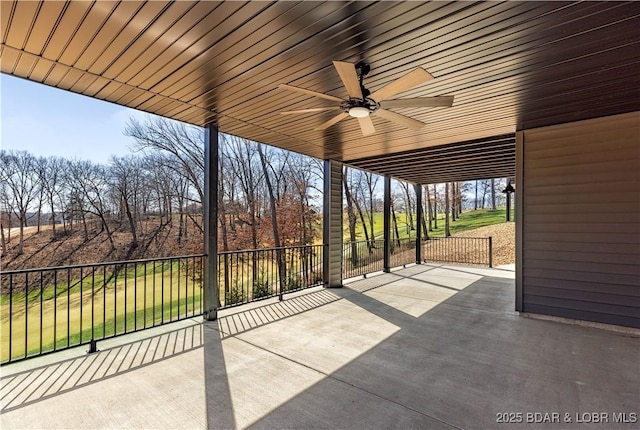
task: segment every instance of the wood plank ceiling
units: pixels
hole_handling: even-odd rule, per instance
[[[513,135],[516,130],[640,110],[640,2],[287,2],[170,2],[100,1],[94,2],[4,1],[0,2],[1,72],[200,126],[213,122],[224,132],[324,159],[333,158],[409,181],[426,183],[440,178],[486,177],[492,165],[506,177],[495,161],[514,158],[506,152],[505,136]],[[364,83],[372,92],[417,67],[425,67],[436,79],[398,95],[404,97],[455,95],[453,108],[396,109],[401,113],[428,123],[422,130],[414,131],[372,116],[377,133],[363,138],[356,120],[349,118],[323,131],[312,130],[335,115],[335,111],[300,115],[279,115],[281,111],[328,105],[328,101],[276,88],[281,82],[344,98],[347,94],[331,61],[369,62],[372,70]],[[476,163],[458,168],[465,154]],[[442,175],[432,173],[441,164]],[[401,168],[409,159],[412,169]]]

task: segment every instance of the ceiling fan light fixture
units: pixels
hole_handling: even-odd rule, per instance
[[[370,112],[370,111],[367,107],[359,106],[355,106],[357,107],[352,107],[348,110],[348,114],[352,117],[359,118],[363,118],[369,116]]]

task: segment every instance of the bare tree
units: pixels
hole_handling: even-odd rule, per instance
[[[310,158],[299,154],[289,153],[287,157],[281,161],[286,168],[286,181],[292,185],[294,189],[297,202],[299,206],[298,212],[300,219],[301,230],[299,244],[304,245],[312,244],[316,218],[312,206],[310,193],[315,189],[314,182],[321,180],[323,173],[323,167],[319,160]]]
[[[477,210],[478,208],[478,180],[475,180],[475,191],[474,206],[474,210]]]
[[[433,183],[433,214],[434,228],[438,230],[438,198],[437,185]]]
[[[409,184],[403,181],[399,181],[400,188],[402,189],[402,193],[404,202],[405,216],[405,222],[407,225],[407,233],[409,236],[409,231],[414,229],[414,222],[413,218],[414,208],[414,202],[411,196],[411,192]]]
[[[367,216],[367,220],[365,220],[364,212],[362,208],[368,204],[363,185],[363,176],[364,172],[360,170],[352,170],[352,175],[357,174],[357,180],[353,181],[357,184],[354,186],[352,202],[358,213],[369,252],[370,254],[374,246],[375,234],[373,230],[373,224],[372,222],[373,218],[371,212]],[[372,231],[369,231],[369,227],[371,227]]]
[[[367,199],[369,204],[368,213],[371,236],[372,241],[371,245],[373,248],[373,241],[375,240],[374,219],[374,193],[378,182],[381,177],[370,172],[363,172],[364,177],[367,188]]]
[[[0,204],[2,205],[0,208],[0,223],[2,226],[3,240],[5,245],[11,241],[11,237],[13,210],[12,200],[9,193],[8,186],[5,180],[0,177]],[[5,230],[6,228],[6,239],[4,236]],[[3,170],[0,170],[0,175],[2,175]]]
[[[429,187],[428,185],[425,185],[424,190],[425,188],[425,198],[427,205],[428,230],[429,231],[433,231],[433,217],[434,219],[433,207],[430,194]]]
[[[276,249],[276,256],[279,275],[279,281],[280,291],[282,294],[286,277],[286,268],[284,263],[281,245],[277,214],[277,204],[276,197],[270,176],[267,159],[263,150],[262,145],[258,144],[257,149],[263,171],[264,178],[269,196],[269,200],[274,241]]]
[[[27,225],[28,217],[28,212],[37,196],[39,189],[39,178],[36,167],[36,157],[25,151],[3,151],[0,151],[0,179],[7,185],[6,189],[9,193],[11,197],[13,210],[19,221],[19,254],[24,253],[24,229]]]
[[[399,233],[398,224],[395,208],[395,202],[397,198],[396,194],[392,194],[390,204],[391,214],[396,238],[396,242],[399,248],[401,246]]]
[[[0,239],[1,249],[0,256],[3,257],[7,254],[7,245],[8,239],[5,238],[5,227],[7,230],[7,235],[10,235],[11,225],[11,212],[9,208],[7,186],[5,180],[0,180],[0,204],[3,206],[0,206]]]
[[[7,246],[5,238],[5,234],[4,230],[5,230],[3,219],[4,221],[4,213],[0,213],[0,244],[1,246],[0,257],[4,257],[7,253]]]
[[[451,219],[454,223],[457,219],[457,207],[456,203],[457,199],[456,182],[452,182],[451,184],[450,182],[451,192],[451,203],[450,207],[451,213]]]
[[[137,229],[136,215],[139,210],[138,205],[139,199],[145,182],[143,177],[144,173],[142,164],[140,159],[130,156],[126,157],[112,157],[109,165],[110,186],[115,192],[123,208],[127,218],[132,238],[131,249],[137,248],[139,244],[138,240]]]
[[[342,180],[347,204],[348,229],[349,231],[351,247],[351,255],[352,265],[355,267],[358,261],[358,257],[356,239],[356,217],[354,209],[354,201],[355,199],[351,191],[351,187],[348,182],[348,178],[351,178],[351,172],[349,168],[345,166],[343,170]]]
[[[52,226],[52,239],[56,240],[57,208],[61,209],[62,201],[62,194],[65,188],[64,177],[63,172],[66,165],[66,160],[58,157],[48,157],[42,159],[43,167],[40,179],[42,188],[44,192],[44,197],[48,203],[50,214],[50,218]]]
[[[42,157],[37,158],[33,157],[35,158],[34,166],[35,170],[38,180],[37,191],[37,195],[35,199],[36,205],[36,219],[37,233],[41,233],[42,219],[42,210],[44,202],[44,188],[43,184],[46,166],[46,158]]]
[[[248,220],[238,217],[239,221],[250,227],[251,243],[251,248],[254,249],[258,248],[258,238],[259,198],[260,192],[259,188],[263,179],[263,175],[261,171],[256,169],[256,162],[257,144],[248,140],[235,137],[228,138],[229,146],[229,159],[232,173],[237,181],[246,205],[246,210],[249,216]]]
[[[447,237],[451,236],[450,229],[449,213],[450,211],[450,202],[449,183],[445,183],[445,237]]]
[[[108,197],[109,185],[104,167],[87,161],[74,161],[69,164],[67,174],[68,182],[73,183],[75,187],[74,197],[79,198],[78,192],[85,197],[89,207],[83,208],[83,218],[85,211],[97,217],[100,221],[101,231],[105,231],[112,251],[116,249],[111,229],[108,220],[110,207],[109,206]],[[82,218],[85,225],[85,236],[86,234],[86,219]]]
[[[483,180],[480,182],[481,188],[481,205],[480,207],[484,209],[486,202],[487,195],[489,194],[490,190],[490,181],[488,180]]]
[[[191,185],[196,191],[198,197],[196,201],[201,204],[204,200],[204,134],[201,129],[162,118],[149,118],[143,123],[131,117],[125,129],[124,134],[135,139],[135,148],[139,150],[149,150],[173,155],[176,162],[166,164],[173,169],[178,173],[184,175],[189,180]]]
[[[495,183],[495,179],[491,177],[490,184],[491,205],[493,211],[497,209],[496,204],[496,192],[495,187],[496,189]]]

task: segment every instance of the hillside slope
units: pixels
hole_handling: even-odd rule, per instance
[[[138,246],[133,246],[131,234],[124,224],[113,223],[111,227],[115,249],[111,249],[106,232],[101,231],[97,223],[89,224],[86,240],[82,228],[76,227],[72,233],[66,235],[59,231],[54,241],[49,225],[37,234],[31,226],[25,233],[24,254],[18,254],[18,232],[12,232],[10,241],[7,245],[7,254],[1,259],[1,271],[48,267],[160,257],[175,255],[197,254],[202,252],[202,236],[198,228],[191,221],[187,225],[187,234],[182,230],[182,241],[178,240],[179,230],[177,222],[161,224],[158,219],[153,218],[143,223],[138,232]]]
[[[194,254],[202,253],[202,236],[194,224],[188,225],[188,235],[178,242],[178,222],[170,224],[160,224],[158,220],[150,220],[139,233],[139,247],[132,247],[132,237],[124,225],[114,225],[113,238],[117,248],[111,251],[106,233],[100,231],[97,226],[90,227],[87,241],[83,233],[79,228],[69,235],[60,235],[53,241],[50,229],[46,228],[38,234],[32,230],[25,234],[24,254],[17,255],[18,243],[17,232],[12,232],[7,255],[1,259],[1,267],[2,271],[32,268],[49,267],[158,257]],[[493,255],[494,265],[513,264],[515,260],[515,223],[500,223],[454,233],[454,236],[469,237],[493,237]]]

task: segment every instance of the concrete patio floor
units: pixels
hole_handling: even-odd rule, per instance
[[[639,428],[639,423],[614,423],[623,417],[632,422],[640,411],[640,337],[637,330],[614,331],[524,317],[515,313],[513,271],[450,266],[420,265],[348,283],[348,288],[327,290],[318,288],[288,296],[283,303],[271,300],[222,311],[218,322],[202,323],[200,319],[188,320],[97,343],[101,352],[88,355],[78,348],[1,367],[2,429],[27,428],[337,428],[342,429],[549,428]],[[540,417],[555,421],[539,424],[528,422]],[[512,419],[523,423],[499,423],[498,418]]]

